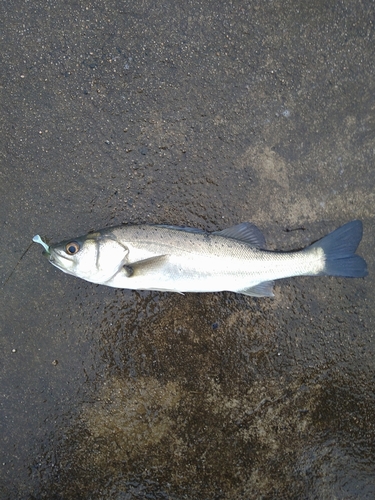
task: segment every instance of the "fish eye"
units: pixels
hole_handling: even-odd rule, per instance
[[[76,242],[73,241],[73,242],[68,243],[65,248],[67,253],[70,255],[73,255],[77,253],[80,249],[80,245]]]

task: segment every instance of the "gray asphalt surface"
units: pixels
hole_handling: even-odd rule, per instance
[[[375,199],[375,5],[371,0],[332,2],[265,1],[201,2],[149,1],[25,2],[18,1],[1,3],[0,169],[1,246],[0,277],[1,406],[0,499],[243,499],[320,498],[374,499],[375,495],[374,217]],[[37,233],[56,241],[124,222],[166,223],[218,230],[249,219],[264,231],[270,249],[300,249],[347,221],[358,218],[364,221],[364,237],[358,252],[367,259],[370,274],[366,279],[298,278],[277,282],[274,299],[254,299],[229,293],[184,295],[116,290],[75,279],[50,266],[30,239]]]

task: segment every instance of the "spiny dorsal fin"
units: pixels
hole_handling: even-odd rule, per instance
[[[255,247],[260,248],[264,248],[266,244],[264,236],[260,230],[253,224],[248,222],[244,222],[239,224],[223,230],[212,233],[218,235],[239,240],[247,243]]]

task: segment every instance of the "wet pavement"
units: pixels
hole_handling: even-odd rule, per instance
[[[375,348],[374,327],[375,91],[374,2],[360,2],[235,2],[113,2],[15,2],[2,4],[0,115],[1,178],[0,197],[2,231],[0,274],[1,406],[0,499],[235,499],[330,498],[371,499],[375,497]],[[270,249],[290,250],[303,247],[355,217],[364,221],[364,236],[358,253],[367,259],[370,275],[364,279],[296,278],[277,282],[274,299],[256,299],[230,293],[184,295],[117,290],[84,282],[55,270],[41,255],[41,247],[29,244],[36,233],[56,241],[124,222],[170,223],[216,231],[248,219],[264,231]]]

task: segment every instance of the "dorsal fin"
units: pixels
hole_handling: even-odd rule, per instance
[[[205,234],[205,235],[209,234],[208,232],[198,228],[194,228],[185,226],[179,226],[163,224],[159,224],[161,225],[150,225],[156,227],[160,227],[179,231],[183,232],[187,232],[197,234]]]
[[[264,248],[266,244],[264,236],[260,230],[253,224],[248,222],[244,222],[237,225],[225,229],[221,231],[217,231],[211,234],[221,235],[225,237],[239,240],[247,243],[255,247],[260,248]]]

